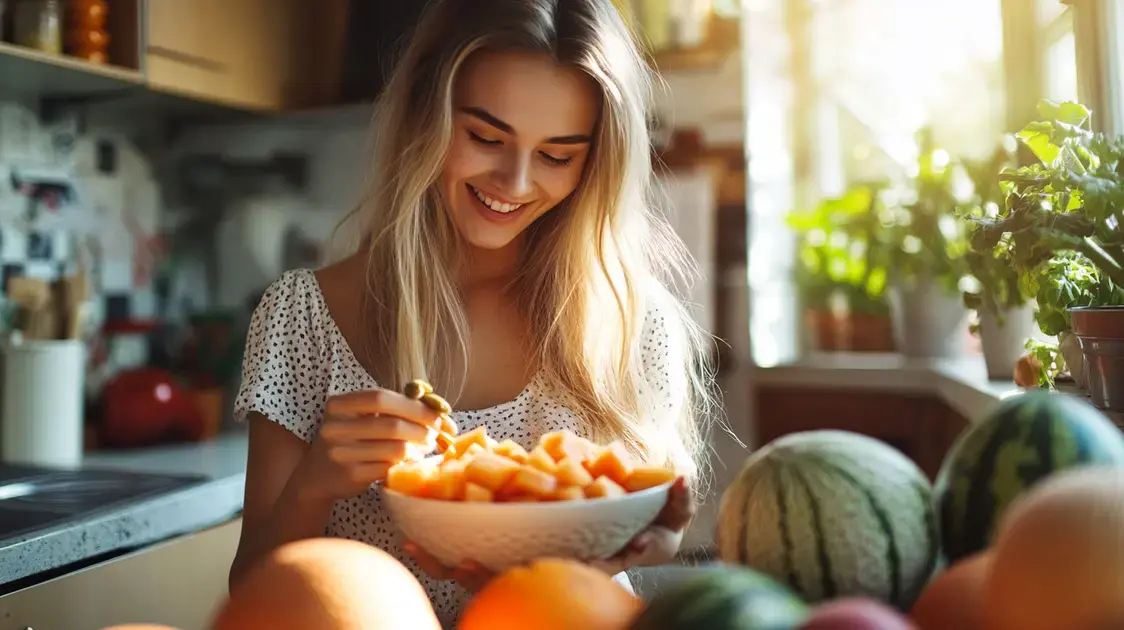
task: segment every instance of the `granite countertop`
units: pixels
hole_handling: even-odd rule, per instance
[[[108,558],[175,537],[192,533],[229,521],[240,513],[243,503],[247,438],[244,432],[223,435],[205,443],[172,445],[135,450],[98,452],[86,455],[83,467],[115,469],[141,473],[199,475],[207,479],[203,482],[68,523],[21,535],[0,542],[0,593],[10,592]]]
[[[202,475],[208,481],[72,523],[44,530],[0,542],[0,593],[11,591],[113,556],[226,522],[237,516],[242,509],[247,445],[247,434],[237,431],[204,443],[172,445],[125,451],[98,452],[87,455],[84,466],[145,473]],[[751,384],[797,387],[845,388],[936,394],[968,418],[977,418],[998,400],[1020,390],[1011,382],[988,381],[982,358],[955,360],[910,360],[894,355],[840,353],[814,356],[791,364],[751,369]]]
[[[980,418],[999,400],[1022,391],[1013,381],[989,380],[982,356],[954,359],[908,359],[895,354],[855,353],[825,353],[813,355],[796,362],[768,367],[753,368],[751,382],[757,385],[874,390],[911,393],[924,393],[936,395],[968,419]]]

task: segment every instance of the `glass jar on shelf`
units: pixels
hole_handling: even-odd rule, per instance
[[[12,3],[11,10],[13,43],[46,53],[62,54],[62,29],[63,13],[61,0],[8,0]]]
[[[65,48],[67,54],[94,63],[107,63],[110,38],[107,25],[107,20],[109,8],[106,0],[67,0],[66,11],[66,25]]]

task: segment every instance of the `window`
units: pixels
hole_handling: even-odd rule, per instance
[[[1065,5],[1059,0],[1038,0],[1037,5],[1038,12],[1036,21],[1038,25],[1043,57],[1043,97],[1057,101],[1080,101],[1077,68],[1076,42],[1073,15],[1073,8]]]

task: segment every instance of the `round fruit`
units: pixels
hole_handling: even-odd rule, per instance
[[[726,562],[744,564],[787,584],[808,602],[815,603],[846,596],[871,597],[905,610],[933,573],[938,553],[936,525],[931,506],[930,482],[915,464],[897,450],[880,441],[851,432],[828,430],[797,433],[774,440],[749,457],[731,486],[723,494],[718,518],[717,543],[720,557]]]
[[[910,612],[910,617],[920,630],[985,630],[982,618],[982,598],[994,556],[992,551],[988,550],[966,558],[950,566],[934,578],[923,591]]]
[[[1096,630],[1119,627],[1124,617],[1124,520],[1124,469],[1112,467],[1087,467],[1065,472],[1043,482],[1013,504],[1003,522],[995,547],[995,558],[983,598],[984,617],[988,630]]]
[[[581,562],[559,559],[539,559],[527,566],[510,569],[488,582],[469,603],[459,619],[457,630],[622,630],[640,613],[643,602],[605,573]]]
[[[370,545],[351,540],[335,538],[318,538],[289,543],[278,548],[253,567],[234,588],[215,619],[211,630],[245,630],[249,628],[268,628],[272,630],[351,630],[357,628],[376,630],[441,630],[426,593],[410,571],[387,553]]]
[[[951,563],[983,550],[992,542],[997,524],[1012,500],[1041,480],[1058,471],[1093,464],[1124,465],[1124,436],[1102,413],[1085,401],[1071,395],[1035,390],[1005,399],[982,421],[969,427],[956,441],[943,463],[935,485],[934,499],[939,516],[943,552]]]
[[[804,625],[800,626],[800,630],[917,630],[911,621],[896,611],[878,601],[866,598],[844,598],[821,605],[813,612],[812,616]]]
[[[808,618],[809,612],[807,606],[789,590],[765,575],[742,567],[718,565],[699,570],[699,574],[677,583],[655,597],[631,626],[629,630],[696,630],[708,628],[727,630],[794,630]]]

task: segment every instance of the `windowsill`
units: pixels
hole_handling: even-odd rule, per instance
[[[908,359],[896,354],[852,353],[818,353],[792,363],[769,367],[752,368],[750,381],[755,385],[781,385],[791,387],[842,389],[860,389],[904,393],[924,393],[937,395],[958,412],[971,420],[982,417],[998,400],[1023,391],[1011,381],[994,381],[988,379],[982,356],[956,359]]]

